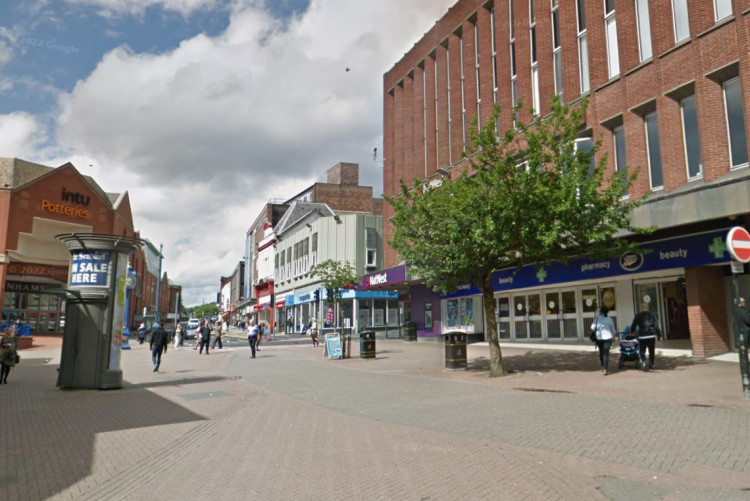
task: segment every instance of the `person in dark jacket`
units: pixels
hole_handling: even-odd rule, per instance
[[[200,329],[201,338],[199,352],[199,356],[203,351],[204,346],[207,356],[209,353],[209,348],[210,338],[212,327],[211,329],[210,319],[205,319]]]
[[[658,320],[653,313],[650,312],[650,307],[649,303],[643,302],[641,305],[641,311],[636,315],[631,323],[631,331],[638,336],[640,356],[640,361],[642,369],[646,371],[654,368],[655,352],[655,345],[657,338],[661,341],[661,333],[658,324]],[[646,363],[645,354],[647,348],[649,352],[649,359]]]
[[[739,298],[739,303],[740,307],[738,311],[739,318],[740,322],[740,330],[743,336],[746,348],[750,346],[750,311],[748,311],[746,301],[744,298]]]
[[[167,332],[163,329],[159,323],[155,322],[152,327],[151,331],[150,348],[152,352],[152,361],[154,365],[153,373],[158,373],[161,361],[162,353],[166,353],[169,339]]]

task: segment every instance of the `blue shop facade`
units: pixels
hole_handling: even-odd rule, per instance
[[[701,276],[718,277],[714,282],[728,287],[731,280],[730,257],[725,245],[727,228],[656,240],[641,244],[639,253],[627,253],[617,257],[595,260],[583,258],[538,267],[534,265],[497,271],[492,278],[500,342],[582,342],[587,340],[589,327],[600,306],[607,306],[618,330],[622,331],[631,322],[641,303],[647,303],[658,318],[666,338],[672,340],[691,339],[688,292],[691,287],[700,288]],[[440,295],[431,290],[417,277],[410,276],[407,265],[380,271],[394,280],[371,280],[375,274],[366,276],[363,287],[367,289],[386,289],[398,292],[403,318],[416,323],[418,341],[435,341],[443,333],[456,330],[465,331],[470,342],[487,340],[482,296],[478,287],[467,284],[451,295]],[[727,325],[731,325],[731,295],[728,289],[726,295],[722,292],[718,308],[725,309]],[[703,308],[702,299],[692,299],[691,310]],[[689,285],[686,277],[693,277]]]

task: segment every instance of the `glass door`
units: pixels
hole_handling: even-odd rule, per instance
[[[526,296],[513,296],[513,310],[515,339],[525,340],[529,338],[527,323],[528,322],[527,313],[528,309]]]
[[[513,296],[515,337],[517,339],[533,339],[537,340],[542,339],[542,324],[541,293]]]
[[[511,339],[511,319],[510,298],[507,296],[497,297],[497,326],[499,339]]]
[[[573,289],[569,290],[565,290],[561,292],[561,304],[562,330],[563,338],[569,340],[574,340],[578,338],[578,304],[576,300],[576,290]]]
[[[664,318],[661,309],[662,302],[659,295],[660,291],[659,283],[655,282],[648,282],[646,283],[638,283],[634,284],[634,297],[636,312],[641,311],[644,304],[648,306],[652,314],[656,316],[658,325],[664,333],[664,328],[660,319]]]
[[[548,339],[554,340],[561,339],[562,335],[562,311],[559,291],[545,292],[546,319],[547,335]]]
[[[583,324],[581,335],[578,339],[587,339],[589,334],[591,325],[593,322],[598,310],[598,291],[596,287],[591,288],[585,288],[581,290],[581,299],[580,303],[581,307],[581,313]]]

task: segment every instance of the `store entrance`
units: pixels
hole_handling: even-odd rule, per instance
[[[657,318],[661,330],[665,339],[689,339],[690,335],[687,311],[687,303],[685,282],[684,278],[680,277],[675,279],[655,282],[638,283],[634,284],[635,307],[639,310],[641,303],[649,304],[650,310]]]

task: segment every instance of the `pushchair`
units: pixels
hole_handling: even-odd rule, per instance
[[[618,366],[621,370],[625,366],[625,362],[629,361],[633,361],[636,369],[640,367],[640,354],[638,338],[631,332],[630,325],[627,325],[620,335],[620,356]]]

